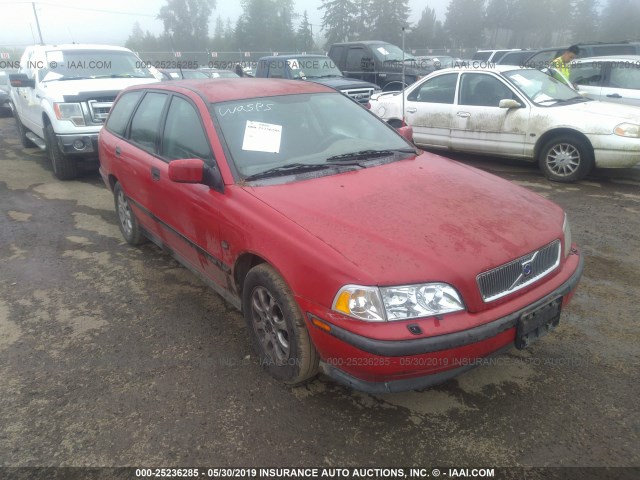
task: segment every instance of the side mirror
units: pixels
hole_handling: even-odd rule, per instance
[[[499,101],[499,108],[509,109],[516,108],[521,108],[522,106],[520,103],[515,100],[511,99],[503,99]]]
[[[410,142],[413,142],[413,130],[411,126],[405,126],[398,128],[397,131],[401,136]]]
[[[178,183],[184,183],[203,184],[209,186],[222,193],[224,189],[223,179],[218,168],[205,165],[204,161],[200,159],[180,159],[169,162],[168,169],[169,180]]]
[[[9,77],[10,85],[15,88],[27,87],[30,88],[35,88],[35,80],[31,78],[31,79],[25,74],[10,74]]]

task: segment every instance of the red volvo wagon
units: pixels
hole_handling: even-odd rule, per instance
[[[113,191],[120,228],[125,239],[134,246],[148,238],[171,253],[243,313],[260,361],[271,375],[288,384],[302,383],[322,371],[342,383],[367,392],[390,392],[422,388],[439,383],[474,366],[477,360],[514,347],[524,348],[555,327],[581,276],[584,261],[572,241],[567,217],[559,206],[529,191],[494,176],[413,147],[410,128],[397,132],[354,101],[334,90],[316,83],[262,79],[219,79],[215,81],[194,80],[130,87],[120,94],[99,137],[100,171],[105,183]]]

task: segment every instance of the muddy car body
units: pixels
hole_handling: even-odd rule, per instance
[[[120,95],[100,136],[101,175],[113,193],[121,230],[128,243],[137,244],[147,237],[170,252],[235,306],[242,310],[262,365],[276,378],[293,385],[312,378],[319,369],[340,382],[372,393],[422,388],[440,382],[472,367],[476,360],[516,346],[523,348],[556,325],[562,308],[569,301],[581,275],[582,262],[562,209],[548,200],[499,178],[417,149],[364,108],[329,87],[310,82],[263,79],[219,80],[212,82],[187,81],[130,88]]]

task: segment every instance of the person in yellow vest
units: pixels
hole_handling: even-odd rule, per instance
[[[557,77],[557,74],[561,74],[568,83],[570,80],[570,63],[579,55],[580,51],[578,45],[572,45],[565,50],[562,55],[558,57],[551,62],[551,68],[555,69],[555,73],[554,71],[552,76]],[[563,79],[558,78],[559,81]]]

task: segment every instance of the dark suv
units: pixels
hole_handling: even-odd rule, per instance
[[[330,48],[328,55],[345,76],[359,79],[376,84],[386,91],[399,90],[432,72],[433,68],[428,68],[428,62],[422,62],[411,55],[403,52],[398,46],[382,41],[361,41],[334,44]],[[404,82],[403,79],[403,57],[404,59]]]

